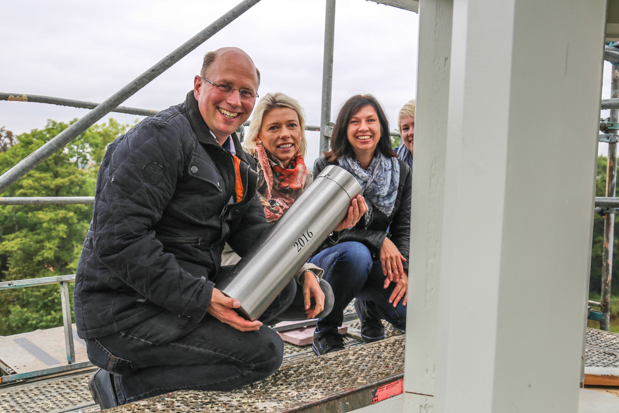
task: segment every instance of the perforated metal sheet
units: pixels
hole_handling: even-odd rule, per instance
[[[619,335],[599,330],[588,329],[586,339],[586,346],[585,363],[586,367],[619,367]]]
[[[93,371],[71,376],[66,376],[33,383],[17,385],[2,389],[0,389],[0,413],[45,413],[62,411],[80,406],[92,407],[93,401],[88,390],[87,385],[88,379]],[[99,410],[97,407],[95,411]]]
[[[587,330],[586,341],[586,345],[592,347],[602,348],[606,350],[611,351],[619,352],[619,334],[589,328]]]
[[[323,376],[329,374],[333,370],[327,370],[324,363],[329,363],[334,370],[343,365],[342,376],[334,376],[353,387],[363,385],[372,375],[359,374],[376,361],[375,357],[380,357],[379,365],[402,363],[404,358],[404,336],[397,336],[401,333],[386,325],[386,335],[397,335],[394,339],[362,346],[360,341],[350,338],[346,338],[346,347],[354,349],[316,358],[310,346],[301,348],[286,343],[284,366],[269,380],[230,393],[198,392],[177,392],[167,399],[165,397],[155,398],[121,411],[142,412],[181,411],[253,411],[251,410],[233,410],[248,397],[254,397],[256,411],[263,412],[276,411],[279,402],[285,402],[308,400],[312,397],[323,397],[331,383],[323,381]],[[78,412],[87,413],[99,412],[98,406],[94,405],[87,388],[87,382],[92,372],[66,376],[31,383],[0,388],[0,413]],[[586,340],[586,367],[619,367],[619,335],[588,328]],[[393,347],[392,340],[399,340],[397,351],[390,349],[390,356],[385,356],[383,345],[388,342]],[[260,392],[270,391],[277,390],[272,396],[273,400],[254,396]],[[280,387],[282,380],[287,381],[300,380],[289,390]],[[185,403],[194,403],[191,410],[176,410],[176,406],[180,409]],[[358,324],[350,322],[350,328],[358,328]],[[203,410],[192,410],[196,407]],[[267,386],[275,386],[270,390]],[[363,351],[357,352],[357,347]],[[384,357],[396,357],[391,359]]]
[[[287,364],[271,377],[261,382],[229,392],[206,392],[190,391],[176,392],[112,409],[109,412],[137,413],[160,412],[219,412],[238,413],[281,412],[290,411],[314,401],[322,400],[333,394],[349,390],[401,374],[404,367],[404,336],[398,336],[368,345],[355,347],[300,362]]]

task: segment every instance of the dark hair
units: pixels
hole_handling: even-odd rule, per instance
[[[352,117],[364,107],[369,105],[373,107],[377,113],[381,129],[381,136],[377,146],[376,150],[381,152],[385,157],[398,157],[392,148],[391,143],[388,120],[380,104],[373,95],[355,95],[347,100],[343,105],[338,115],[330,140],[330,144],[331,150],[323,154],[328,161],[334,161],[345,156],[355,158],[354,150],[348,139],[348,125]]]
[[[205,77],[208,69],[215,61],[218,55],[217,51],[212,51],[207,53],[204,57],[202,67],[200,73],[201,76]],[[260,71],[256,67],[256,71],[258,82],[258,86],[260,83]]]

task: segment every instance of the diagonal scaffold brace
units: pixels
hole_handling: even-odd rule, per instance
[[[149,83],[174,64],[198,47],[207,40],[261,0],[244,0],[210,25],[183,44],[99,105],[75,123],[29,155],[12,168],[0,176],[0,194],[18,180],[66,145],[95,123]]]

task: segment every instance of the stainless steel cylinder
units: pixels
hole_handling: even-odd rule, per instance
[[[340,222],[344,219],[353,198],[362,193],[362,188],[352,175],[338,166],[328,166],[315,179],[312,184],[273,227],[268,236],[238,263],[229,274],[217,283],[216,287],[228,296],[237,299],[241,305],[237,312],[249,320],[256,320],[274,300],[300,268]]]

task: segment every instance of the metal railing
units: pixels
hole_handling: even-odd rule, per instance
[[[75,274],[70,275],[66,275],[14,281],[0,282],[0,291],[10,290],[18,288],[24,288],[55,284],[59,284],[60,288],[66,355],[68,364],[66,365],[39,370],[30,372],[0,376],[0,384],[4,384],[63,372],[85,368],[92,366],[91,362],[86,362],[76,363],[74,342],[72,324],[72,314],[68,284],[75,281]]]
[[[63,325],[67,363],[65,365],[23,373],[0,376],[0,385],[55,374],[91,367],[94,365],[88,361],[77,363],[76,361],[72,321],[72,313],[69,292],[69,283],[75,282],[75,274],[31,279],[0,282],[0,292],[20,288],[37,287],[47,285],[59,284],[60,288],[63,319]],[[286,324],[282,326],[277,326],[271,327],[275,331],[285,331],[308,326],[315,325],[317,319],[309,319]],[[358,318],[356,314],[346,314],[343,321],[350,321]]]

